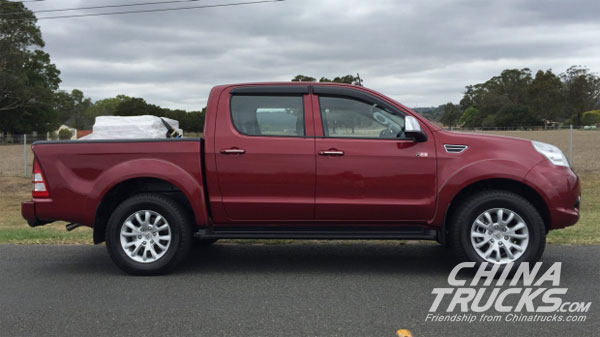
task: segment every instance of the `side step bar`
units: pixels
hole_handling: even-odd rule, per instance
[[[337,239],[344,240],[357,239],[366,240],[370,239],[379,240],[437,240],[437,230],[419,230],[415,231],[399,230],[334,230],[266,230],[227,230],[200,230],[194,234],[196,237],[208,239],[297,239],[301,240],[322,239]]]

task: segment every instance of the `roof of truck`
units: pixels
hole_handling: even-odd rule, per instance
[[[215,86],[213,90],[217,91],[221,91],[231,87],[246,86],[332,86],[341,87],[354,88],[368,92],[382,98],[393,101],[394,103],[411,112],[416,115],[420,116],[419,114],[410,108],[399,102],[383,94],[376,91],[363,86],[361,86],[350,84],[334,82],[329,82],[288,81],[284,82],[256,82],[240,83],[224,84]],[[435,128],[438,128],[433,123],[429,123]]]

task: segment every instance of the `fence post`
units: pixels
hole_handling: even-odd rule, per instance
[[[569,162],[572,166],[572,161],[573,143],[573,125],[570,125],[570,134],[569,151]]]
[[[26,134],[24,134],[24,169],[24,177],[27,177],[27,143]]]

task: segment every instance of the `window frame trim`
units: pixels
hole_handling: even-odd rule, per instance
[[[253,96],[288,96],[305,95],[309,94],[309,86],[296,85],[282,86],[278,86],[274,85],[272,86],[256,85],[254,86],[246,86],[236,87],[230,90],[230,95]]]
[[[345,87],[328,86],[318,85],[313,85],[312,90],[313,94],[319,96],[335,96],[345,98],[352,98],[370,104],[376,104],[384,108],[386,108],[401,116],[406,117],[408,114],[385,101],[369,93],[359,90],[351,88]]]
[[[305,96],[301,91],[295,92],[279,92],[254,90],[247,93],[238,91],[234,94],[233,89],[230,93],[229,102],[229,116],[231,121],[231,125],[236,132],[243,136],[248,137],[293,138],[315,138],[311,136],[307,136],[306,121]],[[256,135],[248,134],[238,129],[234,120],[232,100],[236,96],[254,97],[258,96],[275,97],[297,97],[301,98],[302,105],[303,135],[263,135],[265,134]],[[268,87],[271,88],[281,88],[279,87]],[[256,89],[260,87],[252,87]],[[307,88],[307,95],[308,93],[308,86]]]

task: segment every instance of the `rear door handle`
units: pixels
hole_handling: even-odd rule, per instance
[[[320,150],[319,155],[324,156],[343,156],[344,154],[344,152],[339,150],[333,149],[329,149],[331,150],[327,150],[321,151]]]
[[[221,154],[230,155],[240,155],[245,153],[245,149],[231,148],[229,149],[225,149],[220,151]]]

